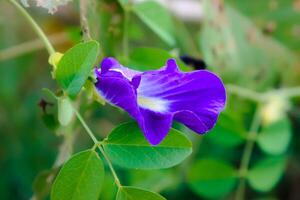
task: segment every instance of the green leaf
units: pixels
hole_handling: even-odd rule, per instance
[[[218,4],[210,0],[203,1],[205,15],[202,28],[200,43],[204,58],[208,65],[220,74],[225,82],[233,82],[248,88],[263,89],[270,87],[270,85],[275,84],[279,76],[283,77],[288,76],[286,72],[291,70],[295,71],[293,66],[297,66],[298,60],[295,55],[283,45],[269,37],[267,37],[247,18],[229,6],[225,6],[222,10]],[[294,74],[290,74],[290,76],[296,78]],[[282,66],[285,66],[283,70]]]
[[[58,120],[62,126],[66,126],[71,122],[74,115],[74,111],[71,100],[67,97],[60,97],[58,100]]]
[[[285,159],[281,157],[275,157],[271,158],[266,158],[257,163],[251,168],[250,169],[247,178],[251,187],[258,191],[265,192],[269,191],[277,184],[284,172],[285,167],[286,159]]]
[[[87,79],[92,69],[97,57],[99,48],[99,44],[95,41],[91,41],[87,42],[78,44],[67,51],[61,59],[57,67],[56,72],[56,78],[59,84],[65,91],[70,97],[74,97],[77,95]]]
[[[230,164],[226,162],[221,160],[209,159],[202,159],[193,164],[191,168],[188,173],[188,183],[192,190],[201,196],[208,198],[220,198],[231,192],[236,184],[237,180],[237,174],[234,168]]]
[[[140,199],[147,200],[166,200],[165,198],[158,194],[153,192],[138,188],[134,187],[126,186],[122,186],[118,191],[116,200],[142,200]]]
[[[130,55],[130,60],[128,64],[128,66],[129,66],[135,69],[143,71],[150,70],[158,69],[165,65],[168,59],[173,58],[175,58],[177,63],[182,71],[190,71],[189,67],[188,67],[179,59],[175,56],[166,51],[162,49],[154,48],[137,48],[132,51]]]
[[[33,183],[33,190],[34,192],[32,200],[33,199],[38,200],[42,200],[49,195],[53,181],[59,169],[55,168],[54,169],[48,170],[43,171],[38,174]]]
[[[236,119],[231,115],[222,113],[220,116],[216,125],[209,133],[206,137],[216,144],[218,144],[222,145],[226,147],[234,147],[241,144],[245,141],[245,132],[244,128],[240,119]]]
[[[289,145],[292,136],[291,131],[291,126],[288,118],[286,117],[285,117],[263,127],[261,133],[259,133],[257,142],[258,142],[260,148],[265,152],[269,154],[276,155],[284,153],[287,149]]]
[[[51,195],[51,200],[97,200],[100,194],[101,188],[103,182],[104,174],[104,168],[101,160],[95,151],[91,150],[87,150],[76,154],[69,159],[64,165],[60,171],[56,179],[52,188]]]
[[[173,34],[175,29],[174,30],[174,25],[172,21],[172,19],[168,11],[158,3],[154,1],[144,1],[133,6],[133,12],[154,32],[164,41],[171,46],[173,46],[177,43]]]
[[[114,129],[107,139],[104,143],[104,148],[112,162],[123,167],[129,168],[140,169],[151,169],[168,168],[178,164],[184,160],[192,151],[192,145],[188,138],[180,132],[172,128],[166,137],[159,145],[155,146],[150,145],[148,141],[145,138],[140,129],[136,123],[131,122],[123,124]]]

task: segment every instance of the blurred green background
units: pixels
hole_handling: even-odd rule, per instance
[[[300,0],[261,0],[195,1],[191,0],[171,1],[150,1],[134,3],[129,14],[128,32],[124,33],[124,13],[122,6],[118,1],[100,0],[90,2],[88,9],[88,21],[92,37],[100,43],[102,51],[99,60],[105,56],[115,56],[130,66],[143,70],[163,67],[166,58],[187,55],[205,61],[209,69],[221,76],[228,88],[228,103],[215,128],[209,133],[203,136],[195,135],[179,124],[173,124],[177,128],[183,130],[193,140],[193,154],[180,165],[170,169],[150,171],[117,169],[122,181],[129,185],[138,186],[159,192],[168,199],[235,199],[239,189],[245,182],[245,199],[300,199],[300,111],[298,93],[288,100],[275,89],[297,87],[300,83]],[[51,169],[57,159],[60,147],[64,147],[64,129],[57,127],[55,102],[46,98],[41,88],[49,88],[54,91],[58,88],[51,76],[51,69],[48,63],[48,56],[42,44],[25,20],[12,5],[5,1],[0,1],[0,190],[0,199],[30,199],[33,194],[33,182],[40,172]],[[82,34],[78,1],[74,1],[62,7],[53,15],[48,14],[47,10],[33,6],[26,9],[47,34],[58,51],[63,52],[82,40]],[[87,121],[99,138],[104,138],[117,124],[130,120],[127,114],[108,105],[103,106],[82,96],[82,108],[89,117]],[[92,143],[78,125],[70,129],[71,145],[67,146],[66,157],[71,153],[90,147]],[[116,191],[112,178],[108,172],[100,199],[114,199]],[[245,149],[250,143],[254,145],[250,155],[249,172],[241,170],[241,164],[245,158]],[[129,41],[129,58],[124,58],[122,54],[124,34]],[[254,138],[252,133],[255,111],[261,118],[255,130]],[[47,193],[43,182],[35,185],[35,192]],[[42,98],[51,103],[44,112],[40,104]],[[267,97],[265,101],[257,103],[260,96]],[[274,90],[272,97],[263,94]],[[35,199],[43,199],[45,195],[36,195]],[[45,189],[41,192],[37,185]],[[251,94],[249,98],[244,93]],[[120,1],[124,5],[127,1]]]

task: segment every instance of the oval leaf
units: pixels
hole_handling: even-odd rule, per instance
[[[56,179],[52,188],[51,195],[51,200],[97,200],[99,196],[103,180],[104,174],[104,168],[101,160],[95,151],[91,150],[86,150],[75,155],[71,157],[71,159],[66,162],[60,171]]]
[[[153,169],[166,168],[171,167],[178,164],[184,160],[192,151],[192,144],[185,135],[174,129],[171,129],[166,138],[159,145],[155,146],[151,146],[145,138],[137,124],[133,122],[130,123],[122,124],[112,131],[112,132],[104,143],[104,148],[110,158],[114,163],[123,167],[129,168],[142,169]]]
[[[136,15],[154,32],[164,41],[171,46],[175,46],[176,42],[174,35],[173,36],[174,30],[174,25],[171,17],[168,11],[158,3],[154,1],[146,1],[137,4],[133,6],[133,10]]]
[[[58,121],[59,121],[61,125],[66,126],[71,122],[74,115],[74,110],[72,106],[72,104],[69,98],[65,97],[60,97],[58,100]]]
[[[249,171],[247,178],[251,186],[255,189],[259,191],[265,192],[269,191],[277,184],[281,177],[284,171],[285,166],[285,162],[286,162],[284,158],[267,158],[259,162],[252,168]]]
[[[233,118],[233,116],[227,114],[221,113],[220,118],[219,116],[218,122],[215,126],[206,137],[216,144],[225,146],[226,147],[233,147],[237,146],[245,142],[246,135],[245,137],[245,131],[243,126],[241,120]],[[236,124],[233,127],[232,124]]]
[[[117,195],[116,200],[142,200],[140,199],[147,200],[166,200],[165,198],[158,194],[150,191],[144,190],[139,188],[126,186],[122,186],[118,191]]]
[[[287,149],[289,145],[291,138],[292,134],[291,133],[291,125],[288,118],[287,119],[286,117],[279,120],[268,125],[263,127],[262,131],[258,136],[258,143],[261,149],[266,153],[276,155],[284,153]]]
[[[95,41],[90,41],[84,43],[78,44],[66,52],[58,64],[56,71],[56,78],[60,86],[66,91],[69,96],[74,97],[77,95],[87,79],[91,71],[96,60],[98,54],[99,44]]]
[[[220,160],[210,159],[202,159],[197,162],[193,165],[191,169],[188,173],[188,181],[189,185],[193,191],[195,191],[198,195],[209,198],[219,198],[223,197],[227,194],[232,191],[237,181],[237,174],[234,168],[230,164]]]

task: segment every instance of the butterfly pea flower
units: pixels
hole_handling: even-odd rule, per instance
[[[95,84],[96,88],[100,95],[110,103],[123,109],[129,113],[131,117],[136,120],[147,140],[153,145],[157,145],[162,141],[169,131],[173,120],[178,121],[197,133],[202,134],[210,130],[216,123],[219,113],[223,110],[226,100],[226,94],[224,86],[220,78],[211,72],[204,70],[189,72],[184,72],[180,71],[174,59],[169,59],[164,67],[158,70],[141,72],[124,67],[118,61],[113,58],[105,58],[101,64],[101,69],[95,68],[95,74],[98,80]]]

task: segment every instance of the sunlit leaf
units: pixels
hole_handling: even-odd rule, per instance
[[[177,43],[173,34],[175,29],[174,30],[174,25],[171,17],[167,10],[158,3],[154,1],[144,1],[133,6],[133,10],[142,21],[154,32],[164,41],[171,46],[173,46]]]
[[[105,150],[110,158],[114,163],[123,167],[129,168],[142,169],[153,169],[166,168],[171,167],[178,164],[184,160],[192,151],[192,147],[191,143],[185,135],[175,129],[171,129],[166,137],[159,145],[155,146],[150,145],[148,141],[145,138],[140,129],[136,123],[127,123],[119,126],[115,129],[112,132],[104,143]]]
[[[63,56],[58,64],[55,74],[57,80],[60,85],[67,94],[72,97],[76,96],[84,84],[92,70],[94,66],[98,54],[99,44],[95,41],[91,41],[87,42],[78,44],[67,51]]]

